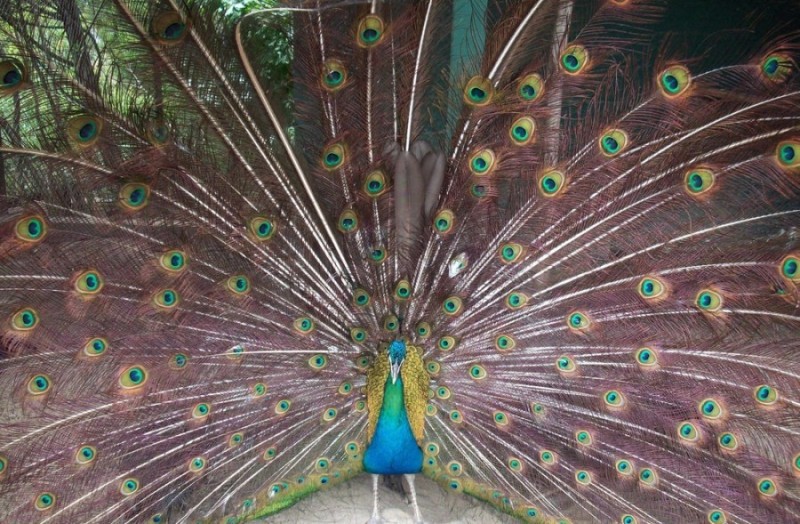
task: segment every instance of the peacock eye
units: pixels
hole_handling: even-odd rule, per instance
[[[211,409],[211,405],[207,403],[199,403],[194,406],[191,414],[192,418],[196,420],[204,420],[210,415]]]
[[[155,294],[153,300],[156,307],[165,310],[169,310],[175,308],[179,303],[179,295],[175,290],[169,289],[163,289]]]
[[[163,254],[159,259],[160,266],[164,269],[170,272],[177,273],[182,271],[186,268],[187,258],[185,252],[178,250],[170,250]]]
[[[388,332],[392,333],[398,331],[399,327],[399,318],[395,315],[391,314],[386,316],[383,321],[383,329]]]
[[[384,24],[381,18],[375,15],[368,15],[360,21],[358,28],[358,45],[362,47],[372,47],[380,43],[384,35]]]
[[[709,524],[727,524],[727,517],[723,510],[715,509],[708,512],[707,516],[707,520]]]
[[[329,91],[336,91],[342,88],[346,84],[347,78],[347,70],[341,62],[337,60],[327,60],[323,65],[321,76],[322,85]]]
[[[372,263],[378,264],[382,263],[386,258],[387,254],[385,248],[378,246],[373,248],[370,252],[370,259]]]
[[[394,295],[395,299],[402,301],[407,300],[411,295],[411,286],[410,282],[406,279],[402,279],[395,285]]]
[[[328,361],[327,356],[320,354],[311,357],[308,361],[309,366],[313,369],[318,370],[324,369],[327,365]]]
[[[346,395],[350,394],[353,388],[353,387],[352,383],[346,381],[342,383],[341,383],[338,389],[338,393],[342,395]]]
[[[704,168],[698,168],[687,171],[684,177],[684,182],[687,193],[692,196],[697,196],[705,194],[714,186],[715,180],[714,174],[711,170]]]
[[[781,54],[770,54],[764,58],[761,64],[761,71],[764,76],[771,81],[776,82],[783,82],[788,78],[792,71],[794,65],[792,61],[788,56]]]
[[[206,459],[202,457],[196,457],[191,459],[189,463],[189,471],[193,473],[200,473],[206,466]]]
[[[659,298],[665,294],[666,287],[662,281],[654,277],[648,277],[641,280],[637,288],[639,295],[643,298],[647,300]]]
[[[713,420],[721,418],[723,414],[723,411],[719,403],[715,399],[709,398],[702,401],[698,404],[698,413],[705,418]]]
[[[189,358],[186,354],[182,353],[176,353],[171,357],[168,365],[172,369],[179,370],[183,369],[187,366]]]
[[[251,394],[254,398],[258,398],[262,397],[266,394],[267,390],[267,386],[263,383],[258,383],[254,384],[251,388]]]
[[[101,291],[104,285],[104,280],[98,272],[93,270],[88,270],[77,275],[74,287],[77,292],[82,295],[87,296],[95,295]]]
[[[285,414],[289,410],[291,406],[291,402],[287,399],[282,399],[276,404],[275,409],[276,414]]]
[[[135,493],[139,489],[140,485],[139,481],[134,478],[127,478],[121,482],[120,487],[120,493],[124,496],[129,496]]]
[[[641,366],[646,368],[655,366],[658,362],[657,353],[652,348],[644,347],[637,350],[635,356],[637,363]]]
[[[17,92],[23,87],[26,80],[27,71],[19,61],[11,59],[0,62],[0,96],[7,96]]]
[[[567,318],[567,324],[569,328],[575,331],[582,331],[590,328],[591,322],[588,316],[582,312],[578,311],[570,314]]]
[[[768,385],[759,385],[754,390],[754,397],[757,403],[764,406],[768,406],[772,405],[776,403],[778,398],[778,393],[776,389]]]
[[[161,44],[171,45],[179,42],[187,35],[187,24],[184,22],[179,13],[172,11],[168,11],[158,15],[153,19],[152,26],[152,33]]]
[[[524,249],[521,244],[510,242],[501,245],[498,251],[500,261],[506,264],[512,264],[518,262],[522,257],[524,253]]]
[[[629,476],[633,474],[634,470],[633,466],[630,461],[624,459],[620,459],[615,462],[615,468],[617,472],[621,475],[625,476]]]
[[[760,479],[757,483],[758,489],[761,494],[768,497],[773,497],[777,495],[778,487],[776,481],[770,478],[764,478]]]
[[[697,427],[693,423],[689,422],[684,422],[680,424],[679,423],[677,432],[680,439],[684,441],[692,443],[697,442],[700,438],[700,433]]]
[[[682,66],[673,66],[661,72],[658,77],[659,80],[658,85],[663,95],[670,99],[676,98],[685,93],[690,84],[691,78],[688,69]]]
[[[575,435],[576,440],[580,445],[585,446],[590,446],[593,440],[591,435],[588,431],[584,430],[578,430]]]
[[[483,149],[473,154],[469,160],[469,168],[472,173],[477,176],[483,176],[488,174],[495,168],[496,158],[494,152],[489,149]]]
[[[486,106],[491,102],[494,92],[491,82],[487,79],[479,76],[473,76],[467,83],[465,87],[463,99],[469,105],[479,107]]]
[[[781,276],[794,282],[800,282],[800,257],[793,255],[789,255],[783,259],[780,265],[781,271]]]
[[[737,439],[734,434],[729,432],[726,432],[719,435],[718,442],[721,448],[728,451],[733,451],[737,449],[738,445]]]
[[[599,139],[599,143],[601,151],[604,156],[612,157],[615,156],[625,149],[628,143],[628,136],[626,132],[620,129],[612,129],[603,134]]]
[[[435,394],[435,396],[441,400],[446,400],[450,398],[451,397],[451,393],[449,389],[445,386],[440,386],[436,389]]]
[[[356,288],[353,293],[353,304],[358,307],[365,307],[370,304],[371,298],[369,294],[366,290],[360,288]]]
[[[359,227],[359,220],[356,212],[352,209],[346,209],[341,213],[337,223],[337,227],[340,232],[347,234],[357,231]]]
[[[72,145],[79,149],[85,149],[95,144],[99,138],[103,127],[103,121],[96,117],[91,115],[82,115],[71,118],[66,124],[67,136]]]
[[[577,482],[581,485],[587,485],[591,484],[592,480],[592,476],[588,471],[584,470],[577,470],[575,473],[575,478]]]
[[[131,366],[124,370],[121,374],[119,379],[119,383],[122,388],[127,390],[138,388],[142,386],[146,383],[148,376],[147,372],[143,366]]]
[[[22,218],[16,222],[14,230],[16,238],[24,242],[31,243],[36,243],[42,240],[47,233],[47,227],[43,218],[39,215],[33,215]]]
[[[561,55],[560,61],[560,65],[563,71],[569,75],[576,75],[583,71],[587,64],[589,56],[587,51],[582,45],[569,45]]]
[[[322,155],[322,164],[324,169],[328,171],[332,171],[341,167],[345,161],[345,149],[342,143],[336,143],[324,148]]]
[[[79,464],[83,465],[91,463],[95,459],[96,455],[96,448],[92,446],[81,446],[77,451],[75,455],[75,461]]]
[[[776,155],[779,165],[785,168],[795,169],[800,167],[800,141],[794,140],[790,140],[779,143],[776,150]]]
[[[449,316],[455,316],[462,312],[463,306],[463,302],[461,298],[456,296],[453,296],[446,298],[442,305],[442,309],[445,314]]]
[[[498,351],[510,351],[514,349],[516,345],[515,339],[509,335],[498,335],[495,339],[495,346]]]
[[[469,372],[470,377],[475,380],[482,380],[487,377],[487,373],[486,369],[482,366],[477,364],[470,367]]]
[[[504,301],[506,306],[507,307],[513,310],[519,309],[525,306],[528,301],[528,296],[521,292],[516,291],[511,293],[506,297]]]
[[[47,510],[51,508],[55,505],[56,499],[55,494],[49,493],[43,493],[37,496],[34,505],[37,510],[42,511]]]
[[[533,141],[535,129],[535,122],[530,116],[524,116],[515,120],[509,129],[509,136],[513,144],[518,146],[522,146],[530,144]]]
[[[39,374],[34,376],[28,381],[27,390],[30,394],[35,396],[42,395],[48,392],[52,388],[52,383],[48,376],[41,374]]]
[[[454,226],[455,216],[452,211],[446,209],[441,211],[434,217],[433,224],[435,232],[441,235],[451,232]]]
[[[519,83],[517,93],[522,100],[528,102],[533,102],[540,99],[544,92],[544,83],[540,75],[536,74],[529,74],[522,79]]]
[[[639,473],[639,480],[644,484],[648,486],[652,486],[656,485],[658,481],[658,477],[655,471],[650,468],[642,468]]]
[[[722,308],[723,302],[722,296],[714,291],[706,289],[699,292],[695,300],[695,304],[702,310],[710,312],[717,312]]]
[[[237,446],[242,443],[244,437],[243,433],[238,432],[233,434],[229,437],[228,443],[229,447],[233,447]]]
[[[384,194],[387,190],[387,185],[386,176],[380,169],[369,173],[364,182],[363,187],[364,193],[370,197],[376,198]]]
[[[495,411],[493,414],[493,419],[495,423],[498,427],[504,427],[509,425],[509,417],[507,413],[500,411]]]
[[[623,395],[620,391],[616,390],[610,390],[605,392],[603,396],[603,400],[606,406],[613,409],[621,408],[625,406],[625,399]]]
[[[559,371],[563,373],[570,373],[575,372],[577,368],[575,362],[571,357],[565,355],[560,357],[556,361],[556,366]]]
[[[129,183],[122,186],[119,192],[119,201],[123,208],[129,211],[139,211],[148,205],[151,192],[150,186],[140,183]]]
[[[425,339],[429,337],[431,333],[431,327],[428,322],[422,321],[417,324],[415,331],[418,337]]]
[[[426,364],[426,370],[428,374],[435,377],[439,374],[441,369],[441,365],[437,362],[435,361],[431,361]]]
[[[170,140],[171,134],[171,130],[169,126],[163,122],[159,121],[154,121],[147,124],[145,128],[145,135],[148,141],[154,146],[159,147],[165,145]]]
[[[297,319],[293,322],[293,326],[295,330],[301,334],[305,335],[311,333],[315,328],[315,324],[313,320],[309,317],[304,316]]]
[[[561,172],[556,170],[552,170],[542,174],[538,179],[537,186],[542,196],[549,198],[560,194],[566,186],[566,176]]]
[[[12,317],[11,324],[13,329],[17,331],[28,331],[34,329],[39,323],[40,319],[38,313],[35,309],[28,307],[18,310]]]
[[[247,226],[249,232],[255,240],[260,242],[270,240],[275,235],[276,229],[276,224],[273,219],[265,216],[257,216],[250,219]]]
[[[357,343],[360,343],[365,341],[367,337],[367,331],[362,328],[351,328],[350,334],[351,340]]]
[[[87,341],[83,348],[83,352],[86,356],[93,357],[99,356],[106,352],[108,348],[108,343],[106,339],[99,337],[94,337]]]
[[[323,421],[328,422],[332,421],[337,417],[338,411],[336,408],[328,408],[323,412],[322,419]]]

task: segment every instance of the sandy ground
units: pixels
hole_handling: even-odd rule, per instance
[[[256,522],[266,524],[321,524],[325,523],[348,524],[364,524],[369,520],[372,510],[372,484],[371,477],[367,475],[360,475],[350,481],[324,491],[318,492],[292,507],[274,516]],[[428,524],[510,524],[518,521],[493,509],[474,498],[446,491],[430,480],[417,475],[416,486],[418,501],[424,522]],[[402,495],[380,484],[380,512],[385,524],[413,524],[413,510]]]

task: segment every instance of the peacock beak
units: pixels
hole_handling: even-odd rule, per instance
[[[398,362],[392,362],[390,358],[390,368],[391,372],[392,384],[395,384],[400,372],[402,361]]]

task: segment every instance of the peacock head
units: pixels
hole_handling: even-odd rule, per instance
[[[400,372],[401,366],[406,356],[406,343],[402,340],[397,339],[392,341],[388,349],[388,355],[391,373],[392,383],[395,383]]]

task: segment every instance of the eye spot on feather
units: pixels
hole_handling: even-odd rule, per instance
[[[369,367],[370,363],[370,357],[365,354],[359,356],[355,361],[355,365],[359,370],[364,371]]]
[[[380,170],[374,170],[369,173],[365,179],[362,187],[363,191],[368,197],[377,198],[387,192],[387,182],[386,175]]]
[[[635,518],[635,516],[629,514],[625,514],[620,517],[620,523],[623,524],[638,524],[638,519]]]
[[[355,306],[361,308],[365,307],[370,304],[371,298],[368,292],[362,288],[356,288],[353,293],[352,301]]]
[[[578,311],[572,313],[567,316],[567,324],[570,330],[577,332],[584,331],[588,329],[591,325],[591,321],[585,313]]]
[[[608,390],[603,395],[603,400],[606,407],[612,410],[617,410],[621,409],[625,407],[626,401],[625,397],[620,391],[616,390]]]
[[[528,102],[534,102],[540,99],[544,92],[544,83],[540,75],[536,74],[529,74],[522,79],[519,83],[517,93],[522,100]]]
[[[228,442],[228,446],[232,448],[237,446],[241,444],[242,443],[244,439],[244,435],[240,432],[236,432],[229,437]]]
[[[317,354],[308,359],[308,363],[311,368],[315,370],[322,370],[327,366],[328,360],[326,356],[321,354]]]
[[[314,331],[315,327],[315,323],[310,317],[304,316],[305,317],[300,317],[293,322],[293,327],[295,331],[303,335],[306,335]]]
[[[673,66],[659,73],[658,80],[658,85],[660,90],[665,97],[669,99],[674,99],[679,97],[684,94],[689,87],[691,80],[690,74],[687,68],[682,66]]]
[[[659,279],[655,277],[647,277],[640,280],[640,281],[637,287],[638,294],[643,298],[647,300],[653,300],[666,297],[667,286]]]
[[[696,168],[686,172],[684,176],[684,183],[687,193],[691,196],[699,196],[707,193],[714,187],[715,181],[715,175],[710,169],[704,168]]]
[[[441,365],[435,361],[431,361],[426,364],[426,370],[430,376],[434,377],[438,376],[441,370]]]
[[[738,447],[738,440],[734,434],[729,432],[725,432],[720,434],[717,440],[720,447],[723,451],[735,451]]]
[[[488,194],[486,185],[482,183],[474,183],[470,185],[470,195],[475,198],[479,200],[485,198]]]
[[[522,308],[527,304],[528,300],[528,296],[522,292],[516,291],[506,296],[504,300],[506,307],[512,310],[516,310]]]
[[[792,72],[794,65],[793,61],[788,56],[778,53],[774,53],[765,57],[761,63],[761,73],[769,80],[775,82],[782,82],[786,81]]]
[[[146,383],[148,376],[146,369],[142,366],[135,365],[127,368],[120,374],[119,383],[122,388],[126,390],[133,390],[141,387]]]
[[[260,382],[252,385],[250,389],[250,394],[252,398],[261,398],[267,393],[267,387],[264,383]]]
[[[171,130],[169,126],[163,122],[159,121],[152,122],[149,122],[145,127],[145,138],[154,146],[159,147],[168,143],[171,137]]]
[[[578,369],[574,361],[571,357],[566,355],[563,355],[556,360],[556,367],[559,372],[565,375],[569,375],[574,373]]]
[[[778,486],[777,482],[773,478],[765,477],[758,480],[757,484],[759,493],[766,497],[775,497],[778,493]]]
[[[722,309],[723,303],[723,297],[718,293],[709,289],[705,289],[700,291],[696,297],[695,302],[696,306],[702,310],[712,313],[718,312]]]
[[[456,345],[456,341],[454,337],[450,336],[443,336],[438,340],[437,345],[438,349],[444,352],[452,351]]]
[[[457,424],[461,424],[463,421],[463,417],[460,411],[458,410],[454,410],[450,412],[449,416],[449,420],[454,423]]]
[[[67,123],[67,135],[70,142],[73,146],[79,149],[85,149],[90,147],[96,143],[100,136],[103,126],[103,121],[94,116],[90,115],[82,115],[71,118]]]
[[[796,453],[798,454],[795,454],[792,460],[792,465],[794,472],[796,475],[800,475],[800,453]],[[0,467],[0,472],[2,472],[2,470]],[[0,457],[1,460],[3,458],[1,457]]]
[[[620,129],[611,129],[602,135],[599,141],[601,152],[604,156],[613,157],[617,155],[627,147],[628,143],[628,136],[626,132]]]
[[[709,511],[707,515],[707,520],[709,524],[727,524],[727,517],[724,511],[718,509],[714,509]]]
[[[630,477],[635,473],[634,468],[632,464],[629,460],[625,459],[620,459],[615,462],[615,469],[620,476],[626,477]]]
[[[482,107],[488,105],[492,100],[494,90],[489,80],[479,76],[473,76],[467,83],[465,87],[463,99],[469,106]]]
[[[533,414],[537,416],[541,416],[545,415],[546,411],[545,407],[542,404],[538,403],[530,403],[530,409]]]
[[[161,513],[157,513],[152,516],[148,522],[150,524],[161,524],[165,523],[163,515]]]
[[[525,508],[524,509],[524,515],[532,519],[537,517],[541,514],[539,509],[535,507],[530,506]]]
[[[561,68],[567,75],[576,75],[582,72],[588,64],[589,55],[585,47],[578,45],[570,45],[561,53],[560,64]]]
[[[185,353],[175,353],[170,359],[168,365],[169,368],[175,370],[181,370],[185,369],[188,364],[189,358]]]
[[[438,413],[438,409],[434,405],[429,403],[426,407],[426,415],[430,417],[434,416]]]
[[[399,329],[399,320],[397,316],[393,314],[391,314],[384,317],[383,322],[383,330],[389,333],[396,333]]]
[[[347,78],[347,70],[341,62],[337,60],[328,60],[323,64],[323,68],[321,74],[321,82],[323,87],[327,90],[332,92],[340,90],[346,84]]]
[[[776,149],[776,157],[778,162],[781,167],[789,169],[795,169],[800,168],[800,141],[796,140],[788,140],[779,143]]]
[[[331,408],[333,407],[327,409],[323,412],[322,419],[325,422],[330,422],[334,420],[337,416],[338,412],[339,411],[335,408]]]
[[[524,249],[522,245],[514,242],[501,244],[498,250],[498,255],[501,262],[505,264],[513,264],[519,262],[524,254]]]
[[[49,510],[54,507],[56,501],[56,497],[53,493],[47,492],[41,494],[37,496],[34,502],[34,506],[36,510],[41,511]]]
[[[46,375],[40,374],[35,375],[28,381],[27,390],[29,394],[36,396],[42,395],[50,391],[52,384],[50,378]]]
[[[199,456],[195,457],[189,461],[188,468],[191,473],[197,474],[201,472],[205,469],[207,462],[205,458]]]
[[[187,262],[187,258],[186,253],[180,250],[170,250],[160,256],[159,261],[160,267],[171,273],[180,273],[186,268]]]
[[[461,463],[457,461],[452,461],[447,464],[447,469],[449,474],[453,476],[460,476],[463,472],[463,467]]]
[[[12,59],[0,62],[0,96],[7,96],[16,93],[24,86],[27,79],[27,71],[20,61]]]
[[[151,27],[151,33],[155,36],[159,43],[169,45],[178,43],[186,36],[188,27],[177,12],[170,11],[164,12],[154,17]]]
[[[277,402],[274,410],[276,414],[281,415],[285,414],[289,410],[291,406],[291,402],[287,399],[283,399]]]
[[[514,121],[509,129],[509,134],[512,144],[519,146],[524,146],[529,144],[534,140],[535,127],[535,123],[532,117],[528,116],[522,116]]]
[[[442,309],[445,315],[453,317],[458,315],[462,312],[463,306],[463,302],[461,298],[457,296],[453,296],[446,298],[442,305]]]
[[[556,453],[550,450],[545,449],[539,452],[539,459],[542,464],[546,466],[551,466],[555,465],[557,461],[557,457]]]
[[[8,469],[8,459],[4,455],[0,455],[0,479],[2,479]]]
[[[89,464],[95,460],[97,454],[97,450],[94,446],[86,445],[81,447],[76,451],[75,458],[75,462],[81,465],[85,465]]]
[[[523,462],[519,458],[515,457],[510,457],[507,461],[507,465],[510,471],[517,473],[522,472],[524,468],[523,467]]]
[[[575,437],[578,444],[585,447],[591,446],[593,440],[592,436],[590,432],[586,430],[579,430],[575,432]]]
[[[516,347],[516,343],[515,339],[511,336],[506,334],[500,334],[495,339],[495,347],[498,351],[503,352],[511,351]]]
[[[678,437],[685,443],[689,443],[693,444],[699,441],[701,437],[701,434],[697,426],[691,422],[686,421],[678,424],[677,431]]]
[[[483,149],[473,154],[469,160],[469,169],[475,176],[484,176],[489,174],[494,169],[496,162],[496,157],[494,153],[491,149]]]
[[[384,24],[382,19],[376,15],[371,14],[364,17],[360,22],[358,28],[358,38],[357,42],[360,47],[369,48],[377,45],[382,41],[384,34]]]
[[[351,340],[356,343],[363,343],[367,338],[367,333],[365,329],[359,327],[351,328],[350,333]]]
[[[199,421],[205,421],[210,414],[211,410],[211,405],[203,402],[204,403],[199,403],[194,406],[191,413],[192,418]]]
[[[793,254],[783,258],[780,264],[780,270],[781,276],[793,282],[800,283],[800,256]]]
[[[246,350],[244,346],[238,344],[233,346],[226,351],[226,357],[230,360],[237,361],[241,361],[245,354]]]
[[[698,404],[698,413],[704,418],[710,420],[718,420],[723,417],[724,411],[719,402],[712,398],[706,398]]]
[[[353,209],[345,209],[340,215],[337,224],[337,228],[341,233],[348,234],[354,233],[358,230],[360,225],[358,216]]]
[[[264,216],[257,216],[252,218],[248,221],[247,228],[252,238],[258,242],[261,242],[269,240],[275,235],[277,229],[276,224],[271,218]]]
[[[495,411],[493,414],[493,419],[496,426],[501,429],[506,427],[509,425],[510,421],[508,414],[502,411]]]
[[[658,365],[658,356],[657,352],[653,349],[649,347],[642,347],[637,350],[635,354],[635,358],[637,363],[643,369],[652,369]]]
[[[537,186],[541,195],[547,198],[554,197],[562,193],[566,185],[566,177],[562,172],[555,170],[544,172],[538,179]]]
[[[419,322],[415,328],[415,331],[418,337],[422,339],[426,339],[430,336],[431,332],[431,325],[427,322],[423,321]]]
[[[768,385],[759,385],[754,390],[754,398],[759,405],[764,406],[771,406],[775,405],[778,399],[778,393],[776,389]]]
[[[658,477],[656,473],[653,469],[649,468],[642,468],[639,473],[639,480],[642,484],[646,486],[653,487],[657,485],[658,481]]]
[[[455,215],[448,208],[437,213],[433,221],[434,230],[437,234],[442,235],[448,234],[453,230],[455,222]]]
[[[235,295],[239,295],[240,296],[248,294],[251,289],[250,279],[244,275],[234,275],[229,278],[226,282],[226,288],[230,291]]]
[[[122,186],[119,192],[119,200],[120,204],[125,210],[133,212],[140,211],[148,205],[151,192],[149,185],[138,183],[127,183]]]
[[[178,305],[180,301],[178,293],[172,289],[163,289],[156,293],[153,298],[153,305],[158,309],[166,311],[174,309]]]
[[[119,490],[122,495],[126,497],[132,495],[138,491],[140,486],[138,479],[134,478],[127,478],[121,482]]]
[[[474,364],[476,365],[471,366],[469,370],[469,374],[472,379],[477,380],[482,380],[487,377],[487,373],[484,367],[480,365]]]
[[[592,476],[588,471],[584,470],[577,470],[575,473],[575,479],[578,484],[584,486],[589,486],[592,482]]]
[[[345,147],[340,143],[336,143],[324,148],[322,155],[322,164],[324,169],[328,171],[332,171],[341,167],[345,161]]]
[[[448,488],[452,490],[452,491],[459,492],[459,493],[463,491],[463,487],[459,481],[455,479],[451,479],[448,483]]]
[[[16,222],[14,229],[15,235],[17,239],[27,243],[37,243],[44,239],[47,233],[47,226],[45,221],[41,215],[31,215],[22,218]]]
[[[402,301],[408,300],[411,296],[411,286],[410,282],[406,279],[402,279],[395,284],[394,295],[395,300]]]
[[[436,397],[442,400],[446,400],[450,398],[451,397],[451,393],[449,389],[445,386],[440,386],[436,389],[435,393]]]
[[[387,253],[385,249],[381,246],[377,246],[372,248],[369,254],[370,261],[375,264],[379,264],[383,262],[387,257]]]
[[[11,327],[17,331],[29,331],[35,328],[39,324],[40,320],[38,313],[35,309],[28,307],[19,310],[11,317]]]

